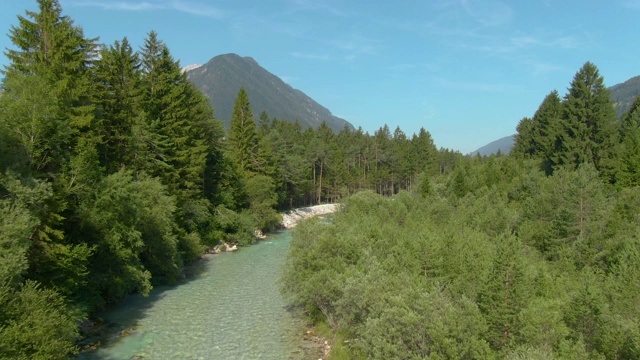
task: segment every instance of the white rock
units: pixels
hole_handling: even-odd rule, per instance
[[[283,218],[282,222],[282,226],[287,229],[295,227],[300,220],[311,217],[315,216],[328,214],[336,212],[339,208],[340,204],[323,204],[325,205],[320,205],[309,207],[300,208],[293,210],[289,213],[282,214]]]

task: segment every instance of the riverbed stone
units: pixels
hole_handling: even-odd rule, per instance
[[[281,224],[283,228],[288,229],[294,228],[301,220],[311,217],[322,215],[330,214],[336,212],[340,208],[340,204],[325,204],[323,205],[318,205],[314,206],[295,209],[287,213],[283,213],[282,216],[283,218]]]

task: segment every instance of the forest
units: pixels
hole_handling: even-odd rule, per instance
[[[618,120],[603,78],[594,64],[587,62],[575,75],[564,97],[553,90],[543,101],[533,116],[520,121],[514,149],[508,156],[458,157],[451,172],[422,177],[410,188],[386,197],[371,191],[363,191],[344,200],[342,208],[330,221],[308,221],[296,230],[280,287],[291,303],[302,308],[316,324],[332,330],[334,359],[640,359],[640,116],[640,98],[636,99],[629,111]]]
[[[239,89],[229,130],[224,129],[204,96],[195,89],[156,32],[150,31],[142,47],[136,51],[125,37],[111,44],[101,44],[98,38],[89,38],[63,11],[58,0],[37,0],[38,11],[26,11],[8,33],[12,46],[4,52],[10,62],[2,71],[0,95],[0,333],[0,359],[64,359],[81,350],[82,329],[91,315],[131,294],[148,294],[156,284],[173,284],[185,276],[185,268],[211,247],[223,242],[247,245],[256,241],[254,230],[271,230],[280,224],[280,210],[338,200],[367,189],[386,195],[413,188],[424,173],[433,176],[450,172],[461,154],[445,149],[437,150],[428,131],[409,137],[398,128],[392,135],[387,125],[372,134],[347,128],[337,134],[327,126],[303,129],[298,121],[271,118],[264,112],[255,120],[246,91]]]
[[[249,245],[255,241],[254,231],[278,227],[280,210],[327,202],[342,202],[343,208],[330,222],[310,221],[297,229],[281,286],[288,299],[304,309],[313,320],[327,325],[349,344],[334,350],[334,358],[395,358],[623,359],[640,357],[639,296],[640,100],[618,120],[597,67],[587,62],[576,74],[565,96],[551,91],[533,117],[521,120],[512,154],[473,158],[448,149],[437,149],[427,130],[412,135],[384,126],[372,134],[347,128],[335,134],[326,124],[315,129],[262,113],[255,119],[246,90],[238,90],[229,130],[224,129],[205,97],[195,89],[156,32],[150,31],[142,47],[135,51],[126,37],[109,45],[89,37],[63,12],[58,0],[37,0],[38,11],[27,11],[8,32],[12,45],[5,53],[11,63],[2,70],[0,111],[0,359],[65,359],[80,351],[81,325],[96,312],[133,293],[148,294],[155,285],[175,283],[186,275],[184,269],[210,247],[222,242]]]

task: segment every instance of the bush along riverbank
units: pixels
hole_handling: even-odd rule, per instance
[[[509,158],[476,160],[466,171],[467,176],[436,180],[428,193],[402,193],[387,199],[371,192],[363,192],[343,202],[342,210],[334,215],[330,223],[313,220],[303,222],[296,228],[282,282],[283,292],[291,304],[298,306],[319,323],[325,322],[348,342],[349,357],[370,359],[413,358],[523,359],[528,358],[597,359],[640,358],[640,284],[634,280],[640,276],[639,207],[640,189],[632,188],[617,192],[600,179],[594,167],[587,164],[574,169],[561,169],[549,177],[533,166],[535,162],[523,162]],[[465,192],[461,192],[462,181],[477,183]],[[491,186],[481,186],[491,178]]]

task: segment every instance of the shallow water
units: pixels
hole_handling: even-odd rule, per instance
[[[116,323],[118,332],[134,327],[135,333],[121,338],[118,334],[102,348],[95,352],[81,355],[79,359],[130,359],[136,356],[145,359],[289,359],[319,358],[304,351],[301,336],[304,329],[304,320],[285,309],[285,303],[279,292],[277,282],[291,239],[290,233],[285,231],[276,234],[257,244],[233,253],[215,255],[199,263],[196,270],[197,274],[179,285],[155,289],[149,297],[133,296],[127,299],[115,309],[103,315],[106,320]]]

